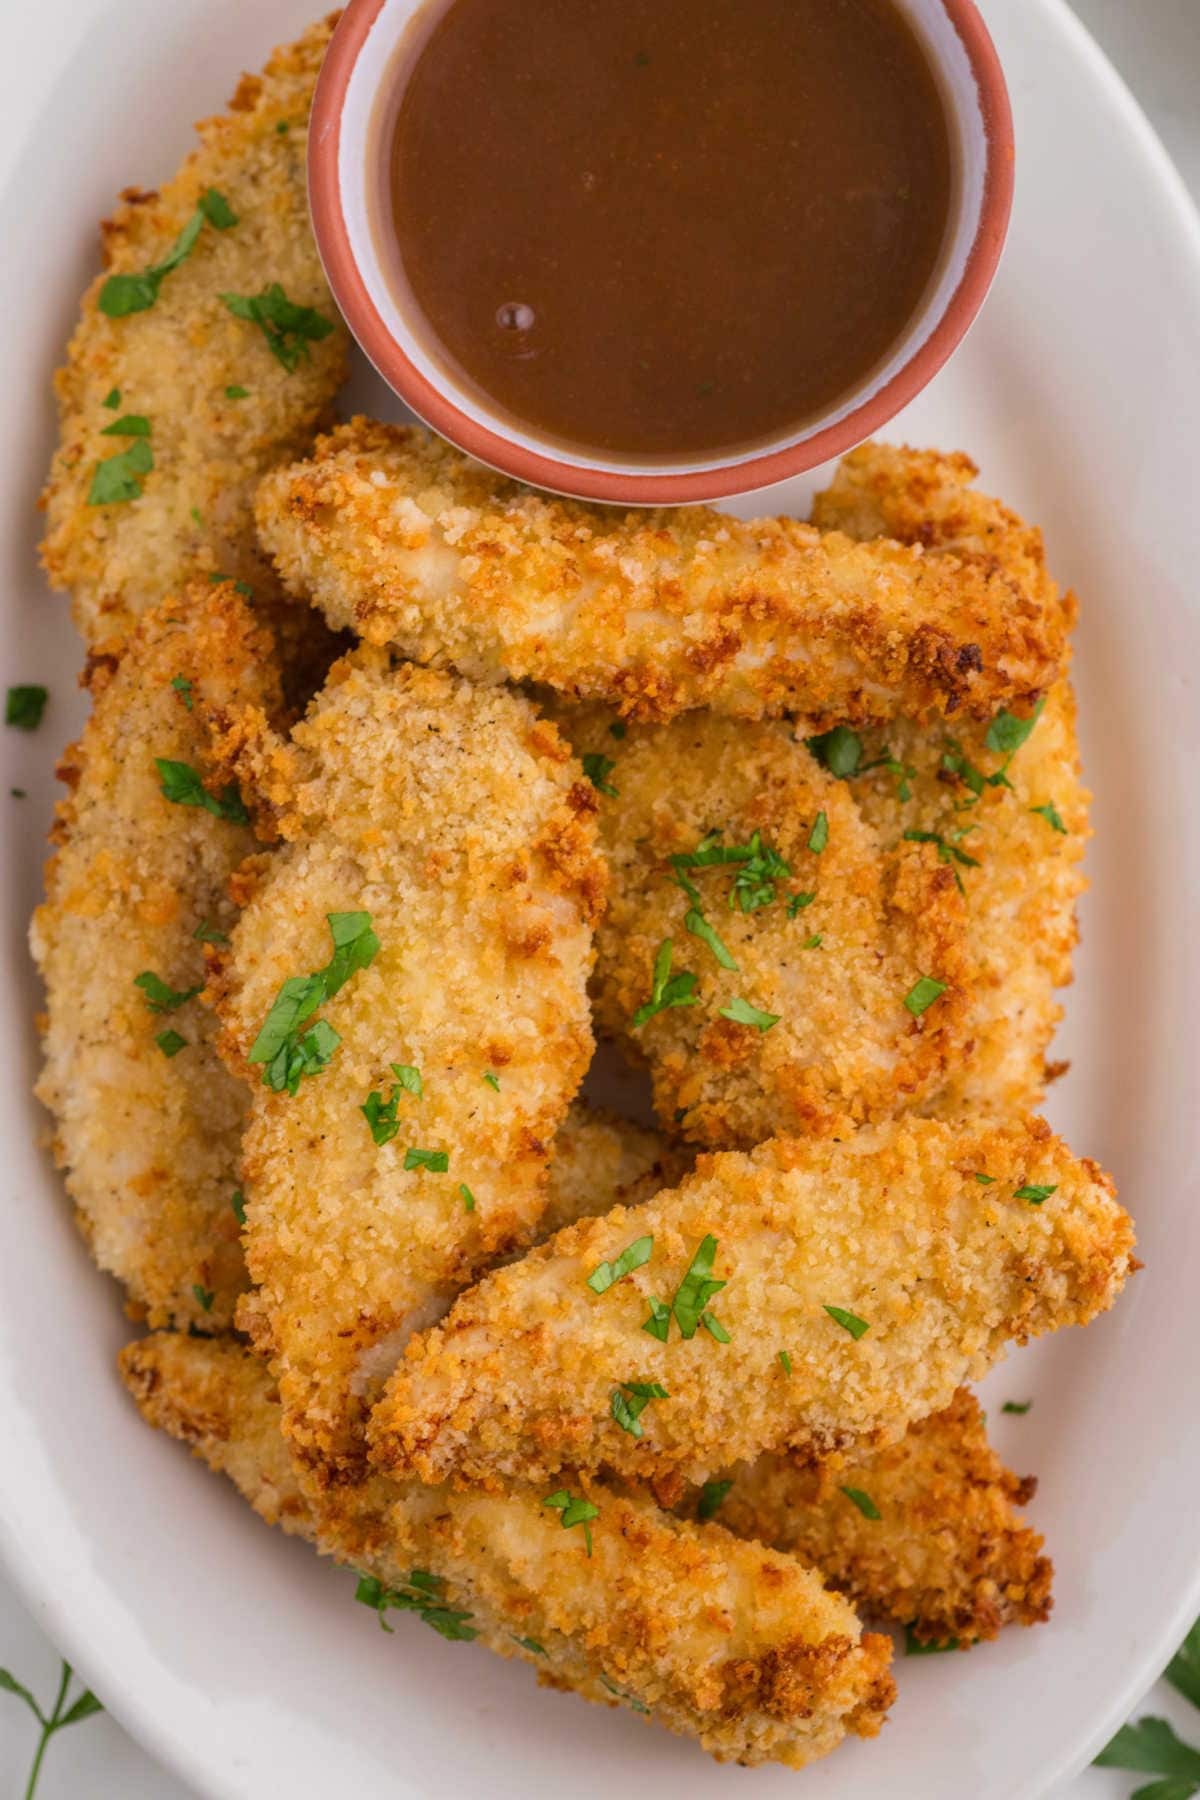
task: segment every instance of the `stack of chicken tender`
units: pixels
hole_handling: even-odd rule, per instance
[[[424,430],[357,419],[327,432],[347,347],[309,232],[304,201],[305,122],[332,18],[270,59],[162,194],[127,196],[58,382],[63,433],[47,491],[46,565],[86,640],[93,715],[60,769],[67,786],[31,940],[47,989],[41,1094],[83,1234],[146,1331],[121,1354],[121,1376],[143,1415],[232,1480],[259,1514],[356,1571],[366,1605],[529,1662],[543,1682],[668,1725],[721,1759],[800,1766],[881,1725],[894,1696],[891,1625],[919,1644],[963,1646],[1048,1617],[1052,1567],[1019,1511],[1035,1487],[1000,1464],[968,1387],[1016,1343],[1103,1312],[1133,1266],[1133,1230],[1108,1176],[1036,1117],[1070,960],[1087,822],[1067,670],[1073,606],[1047,575],[1039,533],[975,489],[966,457],[868,445],[846,458],[807,523],[690,510],[624,513],[533,493],[471,462]],[[239,221],[201,234],[149,307],[113,319],[98,304],[106,276],[157,266],[212,189]],[[658,1130],[597,1111],[579,1097],[599,1034],[649,1077]],[[218,297],[276,283],[332,325],[290,360]],[[110,390],[148,423],[155,457],[132,498],[96,503],[93,471],[112,451]]]

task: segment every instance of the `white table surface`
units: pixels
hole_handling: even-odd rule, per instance
[[[1145,109],[1200,205],[1200,0],[1072,0],[1076,11],[1097,37]],[[41,1800],[201,1800],[141,1751],[111,1718],[99,1715],[56,1736],[49,1749],[37,1792]],[[47,1706],[58,1686],[59,1657],[7,1583],[0,1576],[0,1661]],[[20,1702],[0,1693],[0,1800],[20,1800],[37,1737],[34,1722]],[[1059,1800],[1121,1800],[1146,1779],[1115,1771],[1089,1770],[1060,1792]],[[1184,1737],[1200,1743],[1200,1714],[1162,1681],[1150,1692],[1142,1709],[1168,1717]]]

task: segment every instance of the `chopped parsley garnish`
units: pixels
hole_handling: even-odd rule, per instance
[[[702,1486],[697,1506],[697,1518],[702,1521],[708,1521],[713,1518],[723,1503],[733,1485],[732,1479],[706,1481]]]
[[[263,1083],[274,1091],[295,1095],[303,1078],[321,1072],[328,1064],[340,1042],[339,1034],[322,1019],[301,1034],[301,1028],[326,1001],[335,995],[355,971],[368,967],[381,946],[371,926],[371,914],[362,911],[326,915],[335,950],[325,968],[306,976],[289,977],[282,985],[248,1056],[249,1062],[264,1064]]]
[[[975,1171],[974,1176],[975,1181],[982,1185],[993,1185],[997,1179],[983,1172]]]
[[[562,1528],[569,1529],[577,1525],[583,1525],[587,1554],[591,1558],[593,1548],[590,1523],[599,1513],[599,1507],[585,1498],[572,1496],[566,1489],[560,1489],[543,1500],[542,1505],[559,1511]]]
[[[624,739],[627,735],[628,728],[625,722],[618,720],[610,724],[608,729],[610,734],[614,739],[619,741]]]
[[[382,1145],[394,1138],[400,1129],[397,1113],[400,1091],[405,1091],[419,1098],[424,1094],[420,1073],[414,1066],[391,1063],[390,1068],[397,1079],[387,1100],[383,1100],[381,1091],[372,1091],[360,1109],[367,1121],[375,1144]]]
[[[150,1011],[157,1014],[167,1013],[178,1008],[201,992],[202,984],[183,990],[174,990],[152,971],[144,971],[135,978],[134,985],[142,990],[146,1004]]]
[[[195,210],[181,231],[172,248],[161,262],[135,274],[117,274],[109,277],[102,286],[97,302],[100,312],[109,318],[120,318],[153,307],[163,279],[191,254],[205,221],[224,231],[239,222],[225,198],[211,187],[202,195]]]
[[[154,1041],[165,1057],[171,1059],[187,1045],[187,1040],[173,1029],[169,1029],[156,1036]]]
[[[719,1009],[721,1016],[734,1022],[754,1027],[764,1033],[771,1029],[779,1020],[782,1015],[773,1015],[754,1006],[739,995],[730,1000],[729,1006]]]
[[[608,781],[608,777],[616,766],[616,762],[600,753],[585,753],[581,758],[582,766],[585,774],[594,787],[600,792],[611,797],[619,797],[619,790]]]
[[[778,1360],[787,1375],[792,1375],[792,1364],[790,1354],[787,1350],[780,1350],[778,1353]]]
[[[946,984],[926,976],[921,976],[903,998],[903,1004],[913,1017],[920,1017],[946,990]]]
[[[110,458],[99,461],[94,470],[87,500],[87,505],[103,505],[129,502],[141,496],[143,490],[140,478],[154,469],[154,458],[149,439],[139,437],[125,450]]]
[[[124,415],[124,416],[103,428],[101,435],[148,438],[151,434],[151,423],[145,415]]]
[[[698,1004],[698,997],[693,992],[697,979],[694,973],[682,970],[672,976],[673,942],[668,936],[661,944],[655,958],[650,999],[635,1010],[632,1019],[632,1028],[637,1029],[658,1013],[669,1008]]]
[[[673,1312],[684,1339],[692,1339],[701,1323],[719,1343],[729,1342],[730,1338],[724,1327],[707,1308],[708,1301],[727,1284],[724,1280],[711,1278],[718,1239],[710,1234],[703,1237],[669,1307],[656,1298],[649,1298],[650,1316],[642,1328],[663,1343],[667,1342],[670,1317]]]
[[[446,1173],[449,1167],[449,1156],[446,1150],[433,1150],[415,1147],[410,1147],[406,1150],[403,1167],[407,1172],[424,1168],[432,1173]]]
[[[611,1262],[602,1260],[587,1278],[587,1285],[597,1294],[602,1294],[618,1281],[649,1261],[653,1248],[653,1237],[648,1235],[635,1239]]]
[[[967,758],[956,740],[946,739],[947,747],[941,758],[942,771],[956,775],[967,787],[976,800],[981,797],[985,786],[989,784],[989,779]]]
[[[905,1651],[906,1656],[927,1655],[959,1650],[961,1644],[956,1637],[941,1641],[922,1641],[914,1634],[913,1626],[906,1626]]]
[[[640,1415],[651,1400],[669,1398],[668,1390],[657,1382],[622,1382],[612,1392],[610,1404],[611,1416],[624,1431],[637,1439],[643,1436],[643,1427],[640,1421]]]
[[[233,1193],[231,1200],[231,1208],[238,1223],[243,1227],[246,1223],[246,1218],[244,1194],[240,1188]]]
[[[700,892],[684,871],[711,867],[735,865],[736,869],[728,900],[729,909],[750,913],[770,904],[776,899],[776,882],[791,873],[790,866],[777,850],[763,844],[760,831],[755,831],[746,844],[721,845],[718,841],[722,833],[713,830],[703,838],[693,851],[673,854],[667,859],[675,873],[675,879],[699,910],[701,900]]]
[[[233,316],[254,323],[261,330],[272,353],[288,372],[294,372],[302,359],[311,360],[310,343],[322,340],[335,330],[333,323],[313,308],[298,305],[289,300],[280,284],[275,281],[257,295],[250,296],[222,293],[219,297]]]
[[[500,1082],[498,1076],[492,1072],[486,1072],[482,1078],[483,1082],[490,1086],[494,1091],[499,1092],[500,1088]]]
[[[466,1183],[459,1183],[459,1192],[464,1202],[464,1210],[468,1213],[473,1213],[476,1208],[476,1202],[472,1191]]]
[[[213,585],[231,582],[235,592],[247,599],[254,600],[254,589],[247,583],[241,580],[235,580],[226,573],[219,571],[211,571],[207,577]]]
[[[396,1076],[398,1085],[401,1089],[419,1098],[423,1097],[423,1085],[420,1072],[415,1066],[391,1063],[390,1066],[392,1073]]]
[[[249,390],[239,385],[234,384],[226,386],[224,392],[227,399],[239,399],[249,397]]]
[[[227,935],[211,924],[208,919],[203,919],[192,934],[194,940],[221,946],[228,945],[230,941]]]
[[[1027,1184],[1015,1190],[1014,1198],[1028,1200],[1031,1204],[1040,1205],[1051,1195],[1057,1191],[1057,1184],[1044,1185],[1032,1184]]]
[[[106,409],[115,410],[119,408],[121,401],[121,393],[120,389],[113,387],[109,392],[101,403]]]
[[[381,1627],[390,1633],[393,1628],[386,1622],[385,1613],[390,1609],[414,1612],[428,1625],[449,1641],[473,1641],[479,1634],[471,1623],[471,1612],[449,1607],[444,1602],[444,1579],[414,1567],[405,1583],[399,1589],[386,1586],[373,1576],[359,1575],[355,1595],[356,1601],[376,1611]]]
[[[616,1685],[605,1673],[601,1672],[599,1678],[604,1688],[615,1697],[624,1701],[636,1712],[647,1716],[649,1712],[648,1707],[634,1695]]]
[[[910,829],[903,833],[904,840],[921,843],[932,843],[937,846],[938,860],[944,863],[955,864],[975,868],[980,866],[979,859],[974,858],[960,848],[954,841],[948,840],[938,832],[914,830]],[[953,872],[960,891],[964,891],[961,877],[956,867]]]
[[[863,745],[857,734],[846,726],[839,725],[822,734],[806,738],[805,743],[812,754],[835,777],[846,779],[859,773]]]
[[[816,897],[815,892],[807,891],[792,895],[787,902],[787,910],[789,918],[795,918],[798,913],[812,904]]]
[[[1017,1402],[1007,1401],[1003,1403],[1001,1410],[1004,1414],[1023,1415],[1029,1412],[1033,1404],[1032,1400],[1023,1402]]]
[[[827,846],[829,831],[827,813],[822,809],[817,815],[810,833],[807,846],[809,850],[815,854],[821,854]]]
[[[862,1490],[848,1486],[842,1486],[839,1491],[849,1499],[865,1519],[876,1521],[881,1520],[881,1514],[870,1496]]]
[[[805,941],[802,948],[808,950],[821,947],[823,939],[821,934],[811,934]]]
[[[1033,807],[1029,809],[1031,813],[1041,816],[1047,821],[1054,831],[1064,835],[1068,834],[1067,828],[1053,802],[1048,802],[1042,805]]]
[[[1045,703],[1044,698],[1039,700],[1029,718],[1022,719],[1002,708],[990,724],[985,740],[987,749],[1006,757],[1006,764],[1030,736],[1043,710]]]
[[[197,1302],[205,1312],[211,1311],[215,1295],[215,1291],[206,1289],[200,1284],[193,1284],[192,1291]]]
[[[824,1304],[823,1309],[835,1322],[849,1333],[856,1341],[862,1338],[870,1329],[869,1323],[865,1321],[852,1312],[839,1306]]]
[[[720,965],[728,970],[737,971],[738,964],[715,930],[698,910],[693,907],[687,913],[685,919],[685,929],[706,944]]]
[[[168,800],[178,804],[203,808],[217,818],[229,822],[242,825],[248,824],[249,817],[236,785],[230,785],[223,789],[219,798],[213,796],[204,785],[197,770],[187,763],[166,759],[154,758],[161,782],[161,791]]]
[[[543,1656],[547,1655],[545,1648],[534,1639],[510,1633],[510,1637],[522,1648],[532,1654]]]
[[[40,725],[48,699],[48,691],[44,686],[33,684],[10,686],[6,691],[5,720],[6,726],[32,732]]]
[[[193,710],[193,684],[190,680],[178,674],[172,678],[170,686],[183,698],[184,706],[189,712]]]

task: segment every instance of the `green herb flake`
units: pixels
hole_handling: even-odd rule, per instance
[[[245,1201],[243,1192],[240,1188],[234,1191],[231,1200],[231,1208],[239,1225],[243,1227],[246,1223]]]
[[[799,912],[807,908],[816,898],[815,892],[808,891],[795,894],[788,899],[786,908],[789,918],[795,918]]]
[[[616,766],[616,762],[600,753],[589,753],[582,754],[581,761],[584,772],[591,783],[598,791],[610,797],[619,797],[619,790],[608,781],[608,777]]]
[[[211,924],[208,919],[203,919],[192,934],[194,940],[221,946],[227,946],[230,941],[226,934]]]
[[[1044,698],[1039,700],[1030,717],[1022,719],[1002,708],[990,724],[985,740],[986,748],[1010,759],[1029,737],[1041,715],[1045,702]]]
[[[612,1261],[602,1261],[587,1278],[586,1285],[598,1295],[604,1293],[613,1285],[649,1261],[653,1250],[653,1237],[648,1235],[635,1239]]]
[[[170,685],[182,697],[186,710],[193,711],[193,682],[178,674],[172,678]]]
[[[905,841],[936,844],[939,862],[976,868],[981,866],[979,861],[961,849],[954,841],[948,840],[937,832],[909,829],[902,834]],[[953,872],[959,891],[965,893],[961,876],[956,866]]]
[[[847,1486],[843,1486],[838,1490],[849,1499],[864,1518],[874,1521],[881,1520],[881,1514],[870,1496],[863,1490]]]
[[[569,1529],[577,1525],[583,1526],[587,1555],[591,1558],[593,1549],[590,1521],[599,1515],[599,1507],[585,1498],[572,1496],[566,1489],[560,1489],[542,1501],[543,1506],[559,1511],[562,1528]]]
[[[512,1633],[508,1634],[516,1644],[528,1652],[535,1655],[544,1656],[548,1654],[544,1647],[534,1639]]]
[[[824,733],[804,740],[811,753],[835,778],[848,779],[859,773],[862,754],[862,743],[857,734],[846,726],[839,725]]]
[[[996,1178],[980,1171],[974,1171],[974,1179],[981,1185],[991,1185],[995,1183]]]
[[[805,941],[802,947],[805,951],[821,947],[823,941],[822,934],[811,934]]]
[[[199,204],[207,221],[219,230],[226,230],[236,225],[239,221],[226,198],[215,189],[209,187],[202,196]]]
[[[849,1333],[857,1342],[871,1329],[868,1323],[849,1310],[834,1305],[824,1304],[823,1309],[835,1322]]]
[[[731,1336],[719,1319],[710,1311],[706,1310],[701,1317],[701,1323],[704,1328],[718,1343],[725,1344],[731,1342]]]
[[[399,1126],[397,1115],[399,1087],[393,1087],[390,1097],[385,1101],[380,1090],[374,1090],[369,1093],[367,1101],[358,1108],[368,1123],[373,1141],[379,1147],[392,1140],[398,1134]]]
[[[137,438],[127,449],[110,458],[98,462],[94,470],[87,500],[87,505],[103,505],[129,502],[141,496],[143,490],[140,478],[154,469],[153,453],[148,438]]]
[[[333,323],[313,308],[300,306],[289,300],[280,284],[275,281],[254,297],[223,292],[219,297],[233,316],[253,323],[260,329],[273,355],[289,373],[294,372],[301,360],[311,360],[310,344],[324,339],[334,331]]]
[[[498,1076],[492,1072],[486,1072],[482,1078],[483,1082],[491,1087],[495,1092],[500,1092],[500,1082]]]
[[[478,1635],[470,1612],[450,1607],[443,1602],[444,1580],[420,1569],[413,1569],[405,1583],[395,1588],[386,1586],[373,1576],[359,1574],[354,1600],[376,1611],[382,1628],[390,1633],[393,1628],[386,1622],[385,1613],[390,1609],[414,1612],[421,1620],[449,1641],[473,1641]]]
[[[640,1421],[640,1415],[651,1400],[669,1398],[668,1390],[657,1382],[622,1382],[613,1390],[610,1402],[610,1410],[613,1420],[629,1435],[641,1439],[644,1429]]]
[[[754,1006],[743,998],[738,996],[732,999],[728,1006],[719,1009],[721,1016],[734,1022],[754,1027],[764,1034],[780,1021],[781,1015],[773,1015]]]
[[[957,1651],[960,1647],[960,1641],[954,1637],[941,1641],[924,1641],[917,1637],[911,1625],[906,1627],[905,1648],[905,1656],[915,1656],[937,1654],[952,1651]]]
[[[904,997],[903,1004],[913,1017],[920,1017],[946,990],[946,984],[922,975]]]
[[[448,1173],[449,1163],[448,1151],[443,1150],[433,1150],[415,1147],[409,1147],[406,1151],[402,1167],[407,1171],[425,1169],[432,1173]]]
[[[747,844],[724,845],[718,842],[722,832],[716,830],[707,834],[691,852],[673,854],[668,858],[677,882],[699,911],[702,898],[694,883],[687,878],[685,870],[735,865],[735,873],[728,900],[729,908],[749,913],[773,903],[776,897],[776,882],[791,873],[790,866],[777,850],[762,843],[761,832],[755,831]]]
[[[778,1360],[787,1375],[790,1377],[793,1371],[790,1353],[786,1350],[780,1350],[778,1353]]]
[[[630,1692],[617,1686],[605,1673],[601,1672],[599,1678],[606,1690],[616,1698],[625,1702],[637,1713],[648,1716],[650,1710],[643,1702]]]
[[[693,993],[698,977],[693,973],[685,970],[672,975],[673,939],[665,938],[660,946],[655,958],[650,999],[634,1011],[631,1023],[633,1029],[638,1029],[652,1017],[666,1009],[697,1004],[699,997]]]
[[[1007,1401],[1003,1403],[1001,1410],[1004,1414],[1023,1415],[1029,1412],[1033,1404],[1032,1400],[1023,1402],[1017,1402]]]
[[[726,1281],[712,1278],[712,1270],[719,1240],[709,1233],[701,1241],[685,1274],[676,1291],[671,1308],[684,1339],[692,1339],[702,1320],[712,1332],[706,1313],[708,1301],[726,1286]],[[726,1337],[718,1341],[729,1341]]]
[[[671,1312],[670,1307],[656,1297],[650,1296],[648,1302],[650,1310],[650,1317],[643,1322],[642,1329],[660,1342],[666,1343],[668,1339]]]
[[[152,1013],[159,1014],[170,1012],[181,1006],[201,992],[202,984],[183,990],[173,989],[152,971],[144,971],[134,979],[134,985],[142,990],[146,1005]]]
[[[187,1046],[187,1040],[174,1029],[169,1029],[155,1036],[155,1043],[165,1057],[171,1059]]]
[[[476,1201],[472,1191],[466,1183],[460,1183],[458,1191],[463,1200],[465,1213],[471,1214],[476,1210]]]
[[[125,415],[102,429],[101,435],[147,438],[151,436],[151,423],[145,415]]]
[[[717,1513],[733,1486],[732,1479],[706,1481],[702,1486],[697,1506],[697,1518],[704,1522],[711,1520]]]
[[[1029,811],[1044,818],[1054,831],[1064,835],[1068,835],[1068,830],[1053,802],[1048,802],[1042,805],[1031,807]]]
[[[1057,1190],[1057,1184],[1042,1185],[1036,1184],[1027,1184],[1015,1190],[1014,1198],[1026,1200],[1032,1204],[1040,1205]]]
[[[113,386],[102,402],[103,407],[109,410],[117,410],[121,403],[121,390]]]
[[[6,726],[30,732],[36,730],[41,722],[48,699],[48,690],[44,686],[33,684],[10,686],[6,692],[5,715]]]
[[[197,1302],[206,1313],[211,1311],[215,1295],[214,1291],[207,1289],[200,1284],[193,1284],[192,1292]]]
[[[620,741],[624,739],[627,735],[628,728],[625,722],[618,720],[611,723],[608,728],[610,734],[615,740]]]
[[[827,846],[829,833],[828,821],[826,812],[822,810],[817,814],[808,839],[808,849],[815,854],[821,854]]]
[[[701,913],[693,907],[687,913],[685,919],[685,927],[689,934],[694,936],[707,945],[720,966],[728,970],[737,971],[738,965],[735,959],[717,933]]]
[[[324,1002],[334,996],[355,971],[369,966],[380,947],[368,912],[328,913],[327,922],[335,948],[326,967],[307,976],[288,977],[281,986],[248,1056],[249,1062],[264,1064],[263,1083],[276,1092],[286,1091],[294,1097],[302,1080],[326,1068],[340,1042],[339,1034],[321,1019],[301,1035],[301,1029]]]
[[[220,820],[241,825],[249,824],[249,817],[236,786],[232,785],[226,787],[219,798],[212,795],[204,785],[198,771],[189,764],[162,758],[155,758],[163,795],[172,803],[203,808]]]

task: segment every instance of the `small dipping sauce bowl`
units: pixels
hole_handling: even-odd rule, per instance
[[[318,81],[309,136],[309,190],[316,240],[335,297],[359,346],[410,410],[460,448],[506,475],[564,494],[601,501],[653,505],[717,499],[779,482],[835,457],[876,432],[931,380],[960,342],[982,304],[996,270],[1008,225],[1013,189],[1013,131],[1007,92],[995,49],[972,0],[851,0],[855,6],[892,9],[932,79],[945,127],[941,157],[949,188],[939,246],[936,228],[900,322],[880,352],[868,348],[869,366],[811,405],[807,415],[772,422],[752,440],[710,449],[697,445],[694,416],[675,446],[670,405],[639,420],[656,434],[654,452],[623,449],[616,437],[600,447],[574,440],[574,431],[545,429],[491,396],[441,344],[403,276],[405,242],[393,206],[397,122],[412,73],[455,0],[349,0]],[[773,348],[757,363],[758,403],[771,400],[776,365],[791,349],[787,311],[772,320]],[[440,247],[439,233],[465,229],[445,196],[424,221],[424,256]],[[534,80],[526,113],[518,91],[524,71],[502,89],[507,110],[504,134],[535,118],[538,88]],[[510,17],[524,34],[537,33],[539,17],[553,21],[554,0],[510,0]],[[678,144],[687,160],[690,92],[667,94],[646,114],[657,131],[672,102],[686,123]],[[774,164],[763,185],[759,162],[760,245],[773,223]],[[605,363],[591,344],[581,345],[580,364],[591,362],[601,413],[607,404]],[[442,173],[437,149],[441,103],[424,125],[434,178]],[[725,67],[739,75],[736,15],[726,15]],[[655,60],[625,43],[620,50],[620,77]],[[815,207],[842,208],[856,195],[850,180],[841,192],[813,195]],[[807,167],[779,182],[795,204],[805,203]],[[559,373],[570,366],[579,331],[567,326],[557,349]],[[724,159],[740,144],[740,115],[725,110]],[[879,244],[851,236],[848,247],[852,277],[859,244],[879,262]],[[533,313],[523,292],[501,297],[513,304],[496,315]],[[782,230],[802,224],[780,196],[779,215]],[[903,219],[892,211],[893,242],[907,249]],[[490,224],[492,203],[508,196],[495,186],[478,218]],[[828,342],[836,346],[839,324],[836,306],[826,321]],[[882,101],[908,95],[897,72]],[[826,145],[825,130],[815,115],[804,123],[818,132],[817,150]],[[860,61],[841,70],[853,93]],[[687,375],[689,397],[712,388]],[[826,116],[835,126],[840,113],[825,92]],[[459,121],[446,117],[447,144],[453,144]],[[721,232],[713,231],[713,256],[724,253]],[[784,105],[784,138],[792,137],[791,112]],[[639,267],[654,261],[652,233]],[[703,106],[696,104],[696,133],[705,130]],[[669,358],[673,341],[668,330],[659,354]],[[570,190],[567,211],[558,215],[574,230]],[[561,259],[570,282],[575,263],[569,253]],[[691,285],[671,297],[687,306]],[[576,236],[576,259],[592,247]],[[809,271],[802,260],[793,267],[796,281]],[[785,309],[792,288],[777,282]],[[585,42],[584,59],[574,74],[593,65]],[[464,290],[450,281],[450,302]],[[683,188],[694,215],[697,196]],[[793,44],[791,68],[802,66]],[[642,7],[646,30],[655,21]],[[672,373],[665,360],[657,377]],[[754,131],[750,106],[745,130]],[[573,93],[568,72],[562,90]]]

